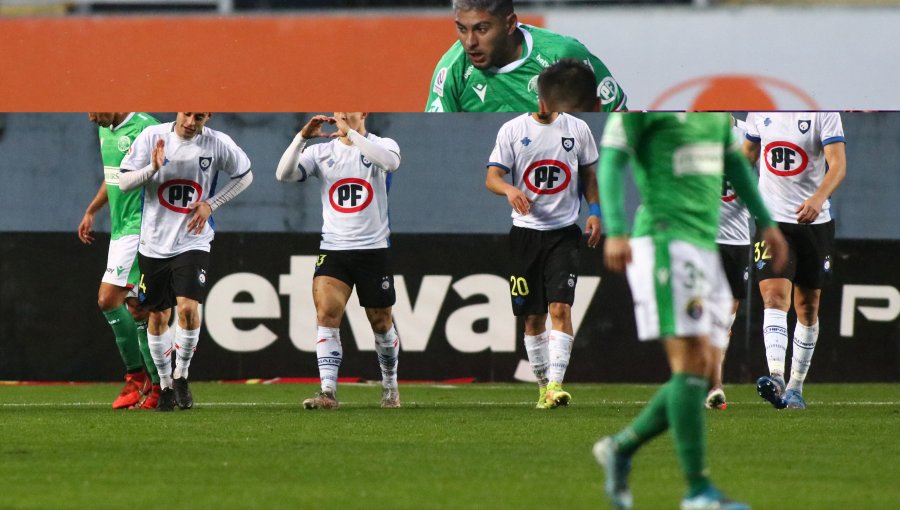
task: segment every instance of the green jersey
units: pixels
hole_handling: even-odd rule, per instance
[[[119,125],[112,128],[100,127],[99,134],[101,154],[104,167],[105,180],[111,217],[111,238],[114,240],[126,235],[140,234],[142,207],[142,187],[125,193],[119,189],[119,175],[121,162],[129,151],[133,142],[145,128],[159,123],[156,119],[145,113],[130,113],[126,119]]]
[[[650,236],[658,239],[681,240],[709,249],[716,249],[723,174],[727,175],[752,213],[766,226],[773,224],[759,196],[749,166],[732,131],[732,119],[729,113],[640,113],[626,114],[612,113],[604,129],[601,145],[606,152],[620,151],[630,155],[637,185],[643,203],[635,217],[633,237]],[[604,180],[600,184],[603,203],[621,203],[622,184],[611,182],[611,172],[621,173],[620,169],[615,169],[615,154],[607,154],[607,162],[601,162],[600,177]],[[608,235],[625,234],[624,207],[606,207]]]
[[[538,112],[537,79],[542,70],[564,58],[574,58],[588,64],[594,71],[598,85],[597,94],[603,111],[620,111],[626,109],[626,96],[603,62],[592,54],[585,46],[575,39],[541,28],[520,24],[518,28],[523,36],[523,56],[518,60],[504,66],[483,71],[471,64],[461,43],[457,41],[445,54],[438,63],[434,73],[425,111],[434,112],[457,112],[461,111],[480,112]]]

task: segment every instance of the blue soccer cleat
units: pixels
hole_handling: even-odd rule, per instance
[[[714,487],[711,486],[702,492],[694,497],[684,498],[681,502],[680,510],[750,510],[750,505],[730,500]]]
[[[631,468],[631,458],[617,453],[617,446],[611,437],[607,436],[595,443],[592,452],[598,464],[604,468],[606,474],[604,488],[605,493],[615,509],[620,510],[629,510],[633,508],[633,498],[627,481]]]
[[[801,410],[806,409],[806,404],[801,392],[795,389],[788,389],[785,393],[784,399],[786,403],[786,407],[789,409]]]
[[[783,409],[787,407],[787,403],[783,397],[785,385],[783,380],[777,377],[767,376],[762,376],[757,381],[757,391],[760,396],[771,403],[777,409]]]

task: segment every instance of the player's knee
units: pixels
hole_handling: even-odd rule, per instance
[[[319,326],[335,328],[339,327],[342,319],[342,310],[334,309],[329,309],[317,309],[317,323]]]
[[[786,312],[790,307],[790,296],[781,294],[782,293],[771,291],[773,292],[767,292],[762,295],[764,306],[767,309],[778,309]]]
[[[549,306],[549,311],[551,318],[554,322],[568,322],[571,318],[571,305],[564,303],[551,303]]]
[[[369,313],[368,313],[370,324],[374,332],[380,334],[386,333],[392,327],[392,316],[389,309],[368,309]]]
[[[180,322],[185,323],[179,325],[190,327],[198,322],[199,322],[198,311],[199,307],[197,301],[185,301],[177,304],[177,311]]]
[[[122,303],[117,294],[113,292],[110,292],[104,289],[98,293],[98,307],[103,311],[109,311],[119,307]]]

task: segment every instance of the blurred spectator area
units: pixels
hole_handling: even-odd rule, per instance
[[[29,16],[78,14],[82,15],[97,14],[214,13],[226,14],[241,12],[291,11],[341,9],[432,9],[449,8],[452,0],[67,0],[0,0],[0,16]],[[599,6],[674,5],[693,5],[699,7],[715,6],[788,5],[834,5],[857,6],[900,5],[900,0],[516,0],[518,8],[543,8]]]

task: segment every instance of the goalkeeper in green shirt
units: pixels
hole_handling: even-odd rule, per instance
[[[147,312],[137,307],[136,293],[131,293],[140,277],[137,261],[137,253],[142,217],[143,200],[141,191],[123,192],[119,189],[119,166],[136,138],[146,127],[158,124],[158,120],[145,113],[104,112],[88,114],[89,120],[98,126],[101,155],[104,168],[104,181],[86,210],[78,228],[79,239],[86,245],[94,242],[93,231],[94,216],[104,205],[109,204],[111,223],[111,235],[107,264],[98,293],[98,305],[114,333],[118,349],[126,369],[125,386],[111,406],[115,409],[127,409],[139,406],[143,409],[155,409],[160,390],[159,377],[149,351],[147,335]]]
[[[621,111],[626,109],[626,96],[605,65],[577,40],[545,29],[519,23],[511,0],[453,0],[458,39],[436,65],[425,110],[431,112],[457,112],[461,111],[482,112],[538,112],[538,77],[543,69],[564,58],[574,58],[587,64],[596,75],[596,95],[602,111]]]

